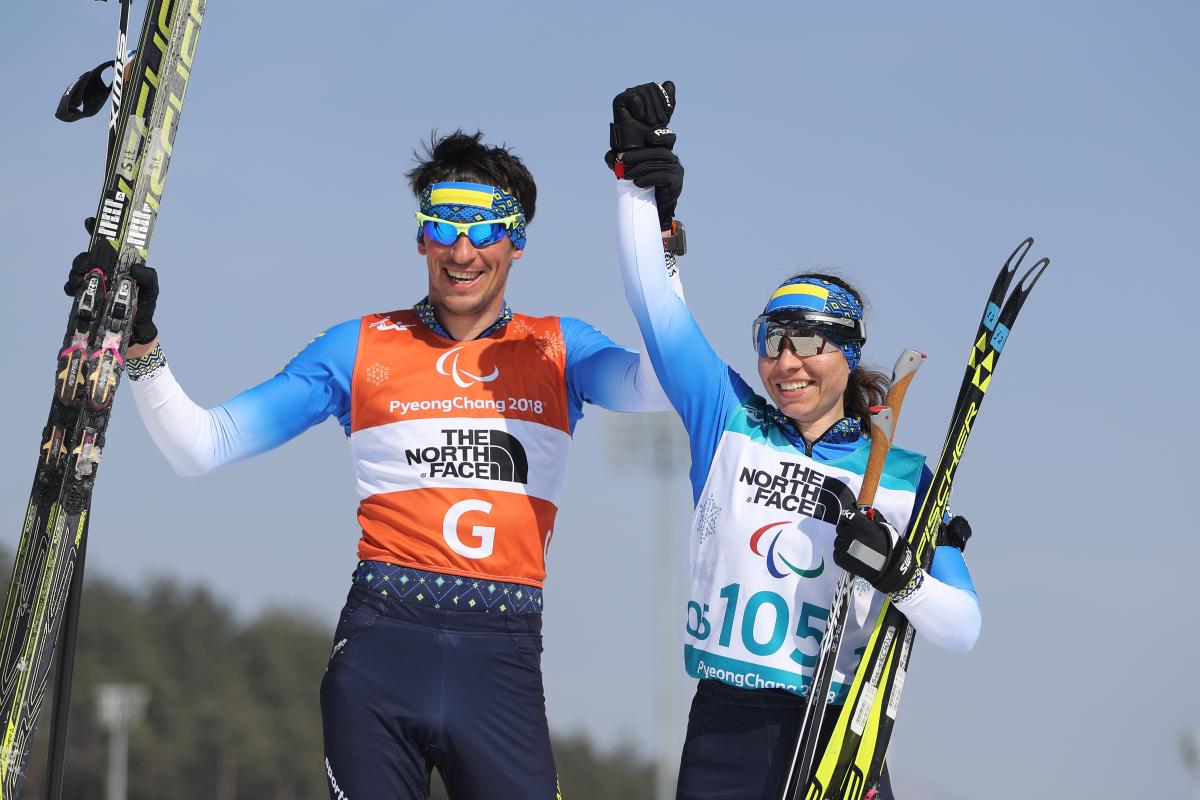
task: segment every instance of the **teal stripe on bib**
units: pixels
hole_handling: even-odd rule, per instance
[[[770,418],[761,398],[754,396],[732,413],[725,426],[725,430],[744,435],[753,441],[770,447],[781,452],[793,455],[798,452],[796,447]],[[879,486],[886,489],[917,492],[925,460],[925,455],[894,446],[889,452]],[[869,440],[864,438],[857,449],[852,453],[837,459],[818,461],[824,464],[860,474],[864,474],[869,454]]]
[[[731,686],[749,689],[779,688],[804,697],[812,678],[798,674],[718,655],[701,650],[690,644],[684,644],[685,670],[690,676],[700,679],[716,680]],[[849,693],[850,684],[835,682],[831,685],[830,704],[842,705]]]
[[[756,396],[751,396],[730,415],[724,428],[728,431],[743,434],[758,443],[764,444],[782,452],[795,453],[796,447],[777,426],[771,423],[762,399]]]
[[[907,491],[916,493],[926,458],[923,454],[896,447],[892,447],[889,451],[880,482],[882,488]],[[838,459],[820,462],[826,465],[854,472],[861,475],[865,473],[870,449],[868,440],[864,440],[863,446],[851,454]]]

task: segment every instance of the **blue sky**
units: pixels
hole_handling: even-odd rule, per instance
[[[375,0],[339,5],[210,2],[152,254],[162,278],[159,326],[177,377],[197,401],[212,405],[272,374],[322,328],[365,313],[411,304],[423,294],[423,264],[412,241],[412,199],[402,180],[413,150],[434,129],[477,128],[523,155],[539,182],[538,214],[508,297],[519,311],[580,316],[627,343],[636,336],[616,272],[611,180],[602,164],[612,94],[631,84],[671,77],[679,87],[676,127],[688,178],[679,207],[693,249],[681,264],[690,305],[719,352],[755,384],[748,326],[776,282],[799,267],[840,267],[872,298],[868,360],[887,368],[904,345],[930,354],[906,401],[898,444],[936,454],[985,293],[1005,256],[1027,234],[1054,261],[1017,324],[961,469],[953,505],[977,530],[967,554],[984,604],[984,635],[968,657],[919,648],[891,758],[897,785],[908,797],[1127,796],[1140,790],[1181,796],[1188,785],[1174,743],[1179,730],[1200,725],[1200,704],[1191,688],[1200,658],[1192,609],[1200,550],[1188,507],[1195,436],[1185,408],[1197,385],[1187,359],[1196,282],[1200,119],[1195,98],[1197,6],[1187,3],[854,4],[531,3],[421,8]],[[347,445],[332,421],[264,458],[190,481],[172,475],[122,396],[96,498],[88,569],[135,584],[160,574],[210,586],[243,615],[271,606],[297,607],[332,625],[355,561],[354,494]],[[61,88],[111,51],[115,5],[67,1],[8,5],[0,14],[5,193],[0,198],[9,249],[0,316],[9,335],[0,454],[3,543],[15,545],[68,304],[59,287],[98,197],[104,136],[98,120],[66,127],[50,116]],[[683,576],[689,499],[684,470],[662,480],[609,458],[616,417],[593,409],[578,427],[547,582],[545,674],[552,724],[653,753],[654,598],[662,581]],[[656,564],[656,536],[673,537],[677,576]],[[684,705],[690,689],[679,668],[674,693]]]

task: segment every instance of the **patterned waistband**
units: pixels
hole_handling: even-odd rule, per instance
[[[489,613],[522,614],[541,613],[543,609],[543,590],[534,586],[434,572],[377,561],[360,561],[351,581],[392,600],[446,610]]]

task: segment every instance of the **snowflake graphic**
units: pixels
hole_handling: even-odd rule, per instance
[[[366,380],[373,385],[380,386],[388,380],[389,376],[389,371],[387,367],[378,362],[376,362],[366,369],[365,376]]]
[[[565,347],[562,336],[555,334],[550,334],[537,339],[537,343],[539,348],[543,354],[557,360],[565,355]]]
[[[699,509],[699,521],[698,525],[699,535],[699,541],[701,545],[709,535],[715,535],[717,520],[722,510],[717,504],[711,492],[703,500]]]
[[[517,317],[508,324],[510,329],[515,333],[521,336],[525,336],[533,334],[535,330],[534,326],[524,319]]]
[[[509,324],[510,329],[519,336],[534,338],[541,355],[554,359],[562,358],[565,354],[565,346],[562,336],[555,332],[539,332],[537,328],[524,319],[516,318]]]

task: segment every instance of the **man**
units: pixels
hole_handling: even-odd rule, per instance
[[[571,433],[586,401],[617,411],[649,411],[670,408],[647,363],[578,319],[517,315],[503,299],[512,264],[522,257],[537,198],[534,180],[518,156],[459,131],[436,141],[408,176],[419,202],[417,248],[428,269],[428,296],[409,309],[373,314],[335,326],[321,334],[275,377],[210,410],[193,404],[170,373],[152,319],[158,284],[152,269],[136,267],[141,294],[128,367],[137,406],[155,442],[179,474],[199,474],[273,448],[333,415],[350,437],[360,498],[358,563],[321,689],[326,769],[331,798],[427,797],[431,770],[437,766],[453,798],[553,798],[558,794],[540,674],[542,583]],[[88,271],[86,260],[76,259],[68,293]]]

